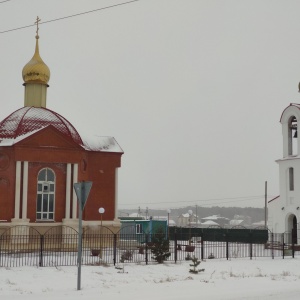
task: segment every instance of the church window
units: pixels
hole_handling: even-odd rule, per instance
[[[37,180],[37,201],[36,220],[54,220],[54,213],[55,191],[55,174],[52,170],[48,168],[44,168],[39,172]]]
[[[293,168],[289,168],[289,189],[290,191],[294,191],[294,170]]]

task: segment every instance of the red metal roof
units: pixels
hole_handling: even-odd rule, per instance
[[[26,107],[17,110],[11,114],[0,123],[0,139],[14,139],[18,137],[28,133],[45,127],[51,125],[64,134],[69,137],[75,142],[81,145],[83,144],[82,140],[79,134],[72,124],[62,116],[57,113],[46,108]]]

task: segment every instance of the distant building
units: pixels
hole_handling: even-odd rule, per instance
[[[186,214],[181,214],[178,218],[177,226],[180,227],[186,227],[190,226],[195,227],[200,224],[198,220],[198,217],[194,214],[184,213]]]
[[[229,221],[229,226],[233,226],[231,227],[238,226],[243,226],[247,225],[245,221],[244,220],[234,219]]]
[[[263,227],[265,226],[265,221],[264,220],[262,221],[252,223],[252,227],[254,228]]]
[[[245,225],[250,226],[252,222],[252,221],[251,217],[242,215],[234,215],[233,219],[236,220],[243,220],[243,225]]]
[[[219,224],[211,220],[208,220],[206,221],[202,223],[201,223],[200,227],[203,228],[211,227],[216,226],[220,226]]]
[[[209,216],[201,219],[201,224],[202,224],[207,221],[212,221],[221,226],[224,226],[228,224],[229,223],[229,219],[224,217],[222,217],[219,215],[211,215],[213,216]]]
[[[164,232],[167,233],[167,221],[165,220],[154,220],[151,218],[148,220],[138,220],[140,219],[132,220],[121,220],[121,235],[130,235],[125,238],[135,238],[135,235],[142,235],[145,239],[144,235],[147,234],[154,234],[156,233],[158,229],[163,229]]]

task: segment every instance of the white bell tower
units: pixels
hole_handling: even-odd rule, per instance
[[[285,108],[281,116],[280,122],[282,126],[283,148],[283,157],[277,160],[279,167],[279,186],[280,196],[269,201],[268,210],[268,228],[275,233],[293,232],[291,230],[300,228],[299,224],[300,218],[300,131],[298,135],[298,129],[297,125],[300,124],[300,104],[291,103],[287,108]],[[300,235],[298,234],[299,239],[297,239],[297,230],[295,230],[293,237],[294,242],[300,244]]]

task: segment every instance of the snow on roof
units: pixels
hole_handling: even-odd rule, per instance
[[[62,133],[70,137],[75,142],[78,144],[82,144],[81,138],[79,134],[73,125],[66,119],[62,116],[55,112],[46,108],[38,107],[22,107],[11,114],[0,122],[0,139],[15,139],[26,134],[45,127],[49,125],[53,126]]]
[[[170,219],[169,222],[169,226],[176,226],[176,222],[175,221]]]
[[[188,213],[184,213],[186,214],[181,214],[182,217],[187,218],[190,216]]]
[[[93,137],[88,139],[83,139],[83,148],[89,151],[95,151],[112,152],[123,153],[123,151],[116,141],[113,137],[112,137],[91,136]],[[11,146],[28,137],[48,126],[44,126],[32,131],[26,133],[15,138],[6,138],[0,139],[0,146]]]
[[[90,135],[88,136],[82,137],[83,142],[83,146],[86,150],[91,151],[116,152],[119,153],[123,153],[122,149],[114,138],[115,137],[103,136],[94,135]]]
[[[194,214],[190,215],[189,213],[183,213],[185,214],[181,214],[179,217],[189,218],[189,217],[193,216],[194,217],[198,217]]]
[[[133,213],[129,214],[129,217],[140,217],[142,216],[138,213]]]
[[[41,128],[34,130],[25,134],[19,136],[15,138],[6,138],[0,139],[0,146],[4,146],[3,147],[7,146],[11,146],[28,137],[43,129],[45,127],[41,127]]]
[[[240,220],[234,219],[229,221],[229,225],[233,225],[234,226],[239,225],[245,220]]]
[[[229,218],[221,217],[219,216],[221,215],[214,215],[207,217],[201,219],[203,220],[214,220],[223,219],[227,219]]]
[[[219,225],[219,224],[213,221],[209,220],[208,221],[202,222],[201,225]]]
[[[169,221],[169,225],[171,226],[175,226],[176,224],[177,223],[173,220],[169,218],[171,217],[168,218],[168,216],[153,216],[153,220],[160,220]]]
[[[261,221],[253,223],[252,222],[252,226],[264,226],[265,225],[265,221]]]

